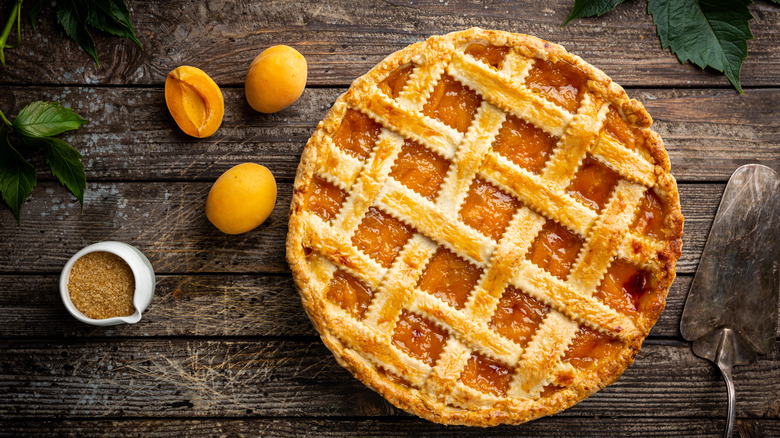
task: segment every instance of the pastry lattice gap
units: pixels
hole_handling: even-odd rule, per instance
[[[653,191],[627,179],[609,165],[624,165],[619,159],[609,164],[616,144],[634,151],[641,149],[641,131],[629,126],[614,108],[588,93],[586,75],[568,63],[527,59],[506,47],[471,44],[446,68],[403,65],[379,83],[376,98],[409,110],[455,141],[433,140],[383,126],[364,101],[350,106],[332,137],[332,143],[361,167],[353,175],[351,196],[344,180],[319,167],[308,194],[306,207],[360,252],[372,272],[363,272],[357,267],[329,263],[331,276],[323,292],[328,301],[355,320],[385,332],[392,363],[416,369],[417,374],[391,368],[391,380],[414,386],[449,386],[452,403],[461,395],[540,397],[566,384],[560,376],[584,371],[622,345],[614,323],[628,323],[641,307],[643,295],[654,279],[651,270],[640,268],[642,261],[610,257],[602,266],[601,281],[582,290],[592,289],[584,315],[566,308],[566,282],[583,282],[599,242],[585,234],[599,227],[602,213],[618,198],[633,205],[631,211],[609,212],[609,217],[641,236],[660,237],[662,205]],[[537,126],[531,115],[537,108],[526,108],[520,115],[500,110],[505,96],[492,96],[474,86],[474,74],[516,80],[535,100],[542,118],[561,117],[563,129],[555,129],[555,122]],[[520,363],[534,361],[534,334],[542,330],[553,335],[556,363],[533,367],[537,375],[513,373]],[[523,192],[523,182],[540,178],[557,183],[551,210]],[[602,140],[589,150],[573,139],[588,122],[602,121]],[[573,201],[586,218],[555,220]],[[434,368],[451,369],[456,361],[462,371],[458,379],[448,381]],[[418,222],[408,205],[419,204],[432,214]],[[561,294],[557,299],[543,292],[546,282]],[[413,284],[425,294],[414,294],[403,284]],[[534,285],[522,278],[544,277]],[[566,140],[566,128],[575,132]],[[361,213],[347,216],[349,208]],[[473,236],[476,246],[465,243]],[[441,311],[451,306],[456,312]]]

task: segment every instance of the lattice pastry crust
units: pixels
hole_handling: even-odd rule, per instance
[[[680,253],[683,220],[674,178],[660,137],[649,129],[652,122],[645,109],[600,71],[558,46],[530,36],[475,29],[430,38],[392,54],[359,79],[336,102],[306,145],[295,179],[286,252],[305,310],[339,363],[398,407],[435,422],[484,426],[522,422],[561,411],[616,380],[633,360],[665,304]]]

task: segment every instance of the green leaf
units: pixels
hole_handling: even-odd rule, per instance
[[[110,33],[116,36],[124,37],[129,39],[142,48],[141,44],[136,38],[129,16],[129,11],[123,1],[109,0],[102,1],[88,0],[92,5],[87,15],[87,21],[91,26],[103,31]]]
[[[33,29],[37,30],[36,27],[36,23],[37,17],[45,3],[53,3],[53,0],[40,0],[35,3],[29,12],[29,16]]]
[[[57,6],[57,13],[58,21],[63,27],[69,37],[82,47],[93,59],[99,67],[99,63],[97,54],[93,40],[86,27],[86,23],[87,15],[85,6],[81,1],[73,0],[59,0]]]
[[[735,88],[741,93],[740,74],[742,63],[747,54],[747,40],[754,38],[749,27],[749,20],[753,18],[747,7],[752,1],[746,0],[648,0],[648,12],[652,15],[663,49],[670,48],[682,64],[689,61],[702,68],[709,66],[724,73]]]
[[[564,23],[564,26],[569,23],[572,19],[596,16],[600,16],[608,12],[625,0],[575,0],[571,13]]]
[[[87,122],[69,108],[63,106],[56,102],[48,102],[36,101],[24,107],[19,113],[12,124],[14,130],[21,135],[29,137],[46,137],[56,135],[66,131],[76,129]]]
[[[4,201],[11,209],[18,223],[21,224],[20,215],[20,209],[26,199],[30,194],[35,186],[37,181],[36,172],[33,166],[28,163],[13,147],[8,140],[7,128],[0,126],[0,193]]]
[[[141,44],[136,37],[130,21],[130,14],[124,0],[58,0],[57,5],[57,12],[58,20],[65,29],[66,33],[86,51],[95,61],[99,65],[98,57],[93,40],[87,28],[87,24],[96,29],[104,31],[116,36],[127,38],[142,48]]]
[[[29,145],[41,147],[43,149],[46,161],[50,168],[53,175],[57,177],[62,184],[67,187],[70,191],[79,201],[83,209],[83,198],[86,187],[86,179],[85,168],[81,160],[82,156],[77,150],[61,139],[48,137],[42,138],[37,138],[21,137],[24,142]]]

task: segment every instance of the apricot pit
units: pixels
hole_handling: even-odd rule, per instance
[[[168,73],[165,85],[165,98],[168,109],[179,127],[187,134],[194,137],[203,138],[212,135],[220,127],[224,114],[224,100],[221,91],[216,83],[204,72],[197,68],[189,66],[181,66]]]

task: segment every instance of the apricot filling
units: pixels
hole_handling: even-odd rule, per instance
[[[644,145],[644,135],[641,129],[631,125],[626,121],[614,107],[610,105],[604,124],[602,129],[629,149],[634,150],[639,146]]]
[[[463,133],[467,131],[482,101],[479,95],[450,76],[444,73],[435,86],[429,99],[423,109],[423,113],[427,116],[438,119],[447,125]]]
[[[379,123],[375,122],[363,113],[348,108],[339,127],[333,135],[334,144],[356,158],[363,159],[367,158],[376,143],[382,127]]]
[[[532,244],[528,256],[529,260],[541,268],[545,269],[553,275],[563,280],[566,278],[576,258],[583,243],[582,239],[556,222],[548,220]]]
[[[506,227],[521,203],[511,196],[503,192],[483,179],[476,178],[472,183],[460,211],[460,217],[469,226],[496,240],[500,239]]]
[[[540,129],[513,115],[509,115],[499,131],[492,146],[495,151],[521,167],[535,173],[540,172],[550,155],[558,140]]]
[[[359,280],[345,271],[341,270],[337,270],[334,274],[329,285],[327,296],[329,300],[340,305],[343,309],[347,311],[358,319],[362,318],[373,296],[373,290],[364,284]]]
[[[505,46],[496,46],[479,43],[472,43],[465,49],[465,53],[472,56],[477,59],[490,65],[495,68],[499,69],[507,53],[509,52],[510,48]]]
[[[306,204],[309,210],[316,214],[326,221],[330,221],[337,215],[340,208],[347,196],[348,195],[336,186],[325,180],[315,175],[306,195]]]
[[[434,200],[449,168],[450,162],[412,140],[406,140],[391,170],[390,176],[429,200]]]
[[[489,327],[507,338],[512,340],[521,346],[525,347],[550,309],[547,305],[524,293],[515,287],[509,286],[501,297]]]
[[[546,398],[552,395],[558,391],[562,389],[562,388],[556,385],[551,383],[551,384],[546,385],[542,390],[539,397],[541,399]]]
[[[561,360],[565,363],[569,363],[576,368],[587,370],[591,369],[597,364],[599,360],[613,355],[614,353],[622,348],[619,340],[613,338],[584,326],[580,326],[579,331]]]
[[[609,199],[613,189],[620,179],[620,175],[605,165],[588,155],[584,160],[577,173],[571,182],[567,189],[567,193],[571,196],[579,200],[594,210],[599,211],[605,206]]]
[[[664,204],[658,196],[652,189],[648,189],[645,193],[632,228],[640,234],[649,236],[660,239],[665,238],[664,233],[664,225],[666,214],[666,210]]]
[[[431,366],[433,366],[443,349],[447,339],[447,332],[425,318],[417,314],[404,310],[400,315],[393,334],[393,343],[411,356],[421,360]]]
[[[412,63],[407,65],[401,66],[389,74],[384,80],[377,84],[378,88],[388,95],[395,99],[398,97],[408,81],[415,67]]]
[[[565,61],[552,62],[536,59],[526,78],[526,85],[531,88],[542,93],[550,100],[562,106],[569,112],[575,112],[578,108],[588,78],[586,73],[573,65]]]
[[[386,268],[390,266],[397,254],[413,234],[412,228],[372,206],[366,213],[352,238],[352,244]]]
[[[418,287],[423,290],[432,294],[458,309],[462,308],[483,271],[445,248],[439,248],[426,267],[420,279]]]
[[[605,276],[594,295],[619,312],[633,314],[639,309],[640,300],[648,289],[650,278],[650,273],[640,270],[629,264],[619,260],[615,260],[607,271]]]
[[[511,370],[499,362],[489,358],[479,353],[474,353],[469,359],[460,378],[461,382],[466,385],[479,391],[492,394],[496,396],[505,396],[510,382],[511,374]]]

